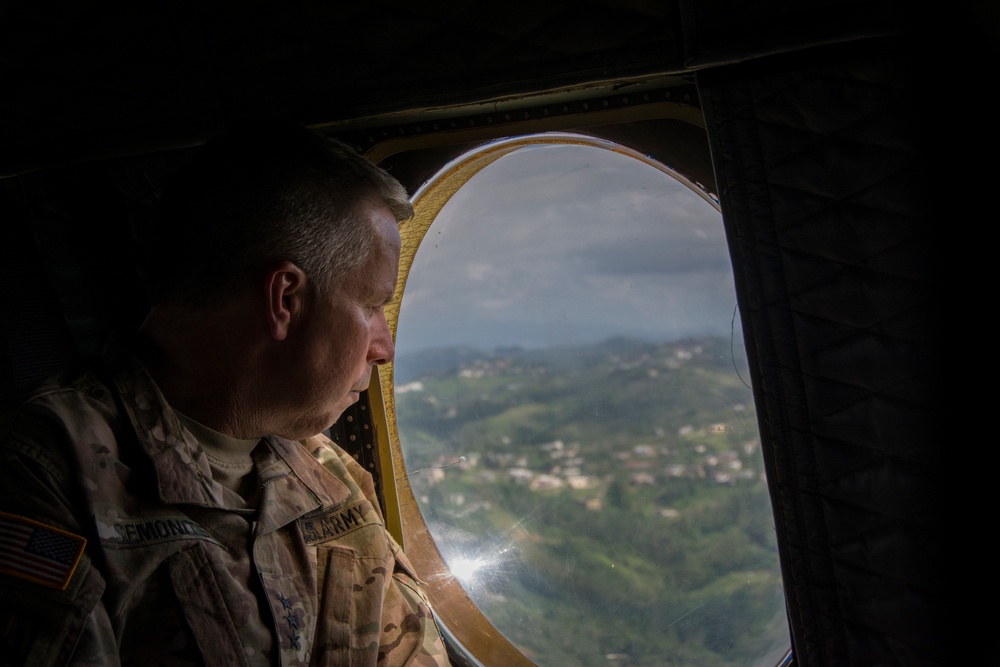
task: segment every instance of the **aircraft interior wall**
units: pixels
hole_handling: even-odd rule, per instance
[[[0,148],[0,213],[8,229],[2,251],[6,301],[1,311],[4,395],[97,350],[112,327],[138,323],[146,307],[141,275],[146,234],[160,189],[183,158],[228,118],[272,112],[295,116],[391,164],[412,189],[468,145],[545,128],[601,132],[652,155],[674,140],[674,166],[718,195],[729,242],[774,515],[795,664],[804,667],[950,665],[956,648],[946,558],[954,444],[943,437],[943,315],[946,309],[942,230],[933,182],[936,140],[928,136],[925,43],[911,38],[907,11],[896,3],[716,2],[560,3],[521,8],[525,25],[499,18],[453,51],[435,50],[447,35],[481,25],[470,11],[399,3],[395,17],[356,7],[347,16],[367,30],[335,48],[292,44],[303,17],[262,10],[235,18],[218,8],[198,16],[167,9],[148,21],[135,9],[106,10],[88,23],[75,11],[45,16],[25,3],[0,10],[7,46],[0,46]],[[628,92],[664,89],[687,94],[697,122],[668,126],[645,116]],[[354,412],[333,433],[360,456],[378,457],[358,428],[367,416]],[[310,35],[337,33],[340,17],[315,7]],[[595,123],[591,102],[613,98],[617,115]],[[617,16],[628,18],[617,41],[595,39]],[[211,29],[218,29],[232,56],[208,55]],[[280,15],[280,27],[263,42],[251,38]],[[428,39],[414,42],[409,31],[426,18]],[[366,34],[384,25],[388,52]],[[141,72],[127,66],[130,53],[140,53]],[[995,656],[996,649],[974,647],[973,656]],[[107,51],[99,56],[91,38],[104,38]],[[88,38],[73,23],[95,24]],[[539,65],[533,76],[521,74],[532,61]],[[590,46],[569,47],[585,35]]]

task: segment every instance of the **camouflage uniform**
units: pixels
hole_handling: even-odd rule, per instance
[[[409,563],[384,527],[371,478],[355,461],[322,435],[300,443],[270,436],[253,452],[261,489],[259,511],[248,510],[238,495],[213,480],[201,445],[180,423],[142,366],[132,355],[118,349],[105,355],[98,366],[57,383],[49,383],[3,413],[0,423],[0,628],[0,665],[340,665],[448,665],[443,642]]]

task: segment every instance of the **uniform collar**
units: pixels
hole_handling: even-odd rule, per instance
[[[258,533],[266,533],[299,518],[313,510],[332,507],[342,504],[352,496],[352,491],[345,483],[333,475],[308,453],[302,443],[275,436],[263,438],[268,447],[255,450],[254,456],[263,488]]]

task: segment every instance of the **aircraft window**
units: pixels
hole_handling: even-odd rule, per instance
[[[444,590],[458,584],[502,636],[539,667],[607,665],[776,665],[788,651],[789,639],[772,518],[721,213],[712,197],[679,175],[626,148],[582,136],[559,134],[496,142],[449,165],[414,197],[418,216],[402,226],[404,275],[390,319],[396,333],[397,357],[381,380],[390,437],[406,465],[394,474],[400,504],[417,508],[401,518],[404,546],[411,555],[424,550],[413,541],[428,532],[447,568],[433,569],[423,554],[422,570],[449,633],[470,623],[448,619]]]

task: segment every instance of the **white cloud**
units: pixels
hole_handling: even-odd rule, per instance
[[[404,294],[397,339],[399,350],[461,343],[487,348],[503,345],[539,346],[573,340],[596,340],[610,335],[629,334],[657,340],[697,333],[729,334],[735,297],[721,216],[711,205],[674,178],[638,160],[600,148],[562,145],[518,150],[487,167],[456,193],[439,215],[417,253]]]

